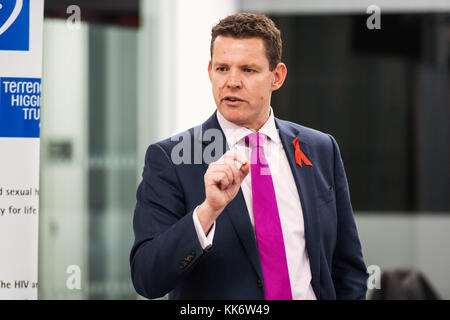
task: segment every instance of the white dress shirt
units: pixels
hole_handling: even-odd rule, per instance
[[[309,259],[305,244],[305,239],[303,214],[299,196],[293,175],[276,127],[272,107],[269,118],[259,131],[268,137],[264,145],[264,152],[271,171],[280,219],[286,254],[293,300],[301,300],[306,299],[313,300],[317,299],[310,283],[312,278]],[[234,150],[250,160],[251,148],[246,146],[244,137],[255,132],[247,128],[239,126],[225,119],[223,115],[217,109],[217,118],[225,137],[230,150]],[[204,233],[195,210],[193,216],[195,228],[201,245],[203,249],[211,247],[215,230],[215,221],[207,237]],[[251,173],[242,181],[241,188],[254,230],[254,221],[252,196]]]

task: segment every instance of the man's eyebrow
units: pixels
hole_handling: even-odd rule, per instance
[[[257,64],[252,63],[248,64],[245,64],[239,65],[239,68],[244,69],[261,69],[261,67]],[[227,67],[230,65],[225,62],[224,62],[217,61],[212,63],[213,65],[213,67]]]
[[[256,69],[260,67],[256,64],[245,64],[241,66],[241,68],[245,68]]]
[[[224,62],[219,62],[221,61],[217,62],[213,62],[212,64],[216,66],[228,66],[228,64]]]

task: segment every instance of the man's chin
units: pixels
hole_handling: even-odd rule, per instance
[[[219,109],[219,110],[226,120],[238,125],[243,125],[241,124],[245,123],[245,120],[239,109],[235,108],[232,108],[226,107],[225,108]]]

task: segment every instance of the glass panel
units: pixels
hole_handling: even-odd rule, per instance
[[[41,173],[40,280],[39,299],[77,298],[86,299],[133,299],[137,296],[130,281],[129,262],[129,253],[133,241],[132,216],[135,204],[136,176],[137,76],[137,29],[83,24],[81,30],[75,32],[68,29],[64,20],[54,20],[47,19],[45,23],[44,42],[43,99],[41,131]],[[81,271],[80,288],[70,289],[76,285],[76,270]]]

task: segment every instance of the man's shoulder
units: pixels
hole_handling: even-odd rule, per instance
[[[197,126],[174,134],[164,139],[154,142],[149,145],[148,150],[153,149],[159,149],[169,154],[176,145],[182,143],[186,146],[187,145],[191,146],[196,139],[198,134],[198,128],[201,126]]]
[[[300,143],[305,145],[305,149],[304,150],[314,156],[315,163],[317,168],[324,168],[333,163],[334,155],[338,147],[334,138],[331,134],[327,133],[289,121],[277,119],[281,131],[281,126],[284,132],[288,134],[291,138],[298,137]]]
[[[208,136],[215,136],[219,134],[223,134],[221,130],[216,117],[215,111],[206,121],[202,123],[183,131],[173,134],[169,137],[152,144],[158,146],[169,152],[177,145],[181,142],[183,142],[187,145],[189,143],[192,147],[194,143],[201,143],[205,137],[205,131],[210,132],[207,134],[206,141],[211,137]]]
[[[289,121],[276,118],[277,123],[278,121],[278,126],[288,132],[292,135],[299,138],[299,140],[305,143],[312,145],[323,144],[330,144],[332,137],[330,134],[296,123]]]
[[[171,149],[175,145],[181,141],[185,139],[193,140],[198,134],[198,130],[202,127],[200,125],[188,129],[186,130],[175,133],[168,137],[159,141],[155,142],[155,144],[162,146],[162,147]]]

